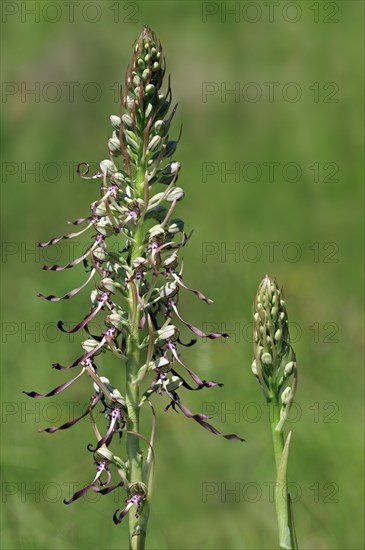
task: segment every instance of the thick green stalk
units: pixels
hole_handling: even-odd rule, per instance
[[[276,431],[275,428],[279,421],[280,417],[280,406],[276,398],[274,396],[269,404],[270,425],[271,425],[273,443],[275,460],[276,468],[278,470],[280,463],[282,453],[284,446],[284,437],[282,431]]]
[[[139,533],[138,537],[134,537],[135,540],[132,539],[132,543],[131,546],[132,550],[143,550],[145,547],[145,542],[147,531],[147,526],[149,514],[150,506],[150,498],[148,495],[144,504],[142,513],[137,522],[139,529]]]
[[[138,314],[134,324],[131,330],[127,345],[126,384],[126,402],[128,413],[127,432],[127,451],[129,467],[129,482],[133,483],[141,481],[142,471],[142,458],[138,436],[131,432],[139,433],[139,409],[138,405],[139,399],[139,389],[138,384],[134,384],[140,364],[139,336],[138,331]],[[130,548],[143,548],[135,544],[136,534],[135,535],[137,520],[134,514],[129,514]],[[131,291],[129,298],[130,302],[129,309],[130,318],[132,318],[134,307],[134,299]]]
[[[127,426],[128,432],[134,432],[136,433],[127,433],[127,451],[129,466],[129,483],[142,482],[142,469],[143,465],[140,447],[140,437],[134,434],[139,432],[139,384],[135,382],[141,365],[140,351],[139,330],[140,310],[131,286],[130,285],[129,296],[129,306],[130,334],[128,338],[127,345],[126,384],[126,402],[128,413],[128,422]],[[148,515],[142,523],[139,516],[136,518],[132,512],[129,516],[129,527],[130,549],[135,550],[143,550],[145,541]],[[141,255],[143,247],[143,218],[138,220],[133,236],[134,240],[132,249],[131,262]],[[144,175],[144,170],[142,165],[137,172],[137,186],[141,188]],[[149,513],[144,508],[143,516]]]
[[[286,468],[287,456],[284,456],[284,435],[282,430],[276,429],[280,419],[280,406],[276,395],[269,403],[269,412],[276,468],[275,503],[279,534],[279,546],[280,550],[297,549],[294,532],[292,532],[293,524],[289,521],[290,515],[287,487]]]

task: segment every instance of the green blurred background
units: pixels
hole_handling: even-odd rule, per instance
[[[36,549],[127,548],[127,523],[115,528],[111,516],[118,505],[111,494],[99,502],[83,499],[68,507],[63,505],[72,483],[87,484],[95,471],[85,445],[93,440],[86,421],[68,431],[52,435],[36,433],[37,428],[64,422],[72,404],[79,413],[88,401],[88,382],[80,381],[57,399],[36,402],[22,396],[21,390],[49,391],[67,377],[50,369],[51,362],[68,363],[78,355],[80,338],[56,334],[57,319],[78,321],[89,306],[87,292],[69,302],[50,304],[35,297],[38,292],[61,294],[84,280],[81,268],[60,274],[41,272],[40,267],[53,259],[51,251],[36,250],[35,243],[65,232],[65,221],[88,214],[88,204],[98,196],[97,184],[77,179],[73,167],[80,161],[98,162],[107,156],[110,114],[118,114],[115,92],[131,56],[132,46],[144,24],[149,24],[162,40],[175,99],[180,104],[174,128],[184,127],[176,158],[182,162],[181,184],[187,193],[177,212],[195,232],[184,252],[185,280],[216,300],[211,308],[187,295],[181,312],[196,324],[209,323],[233,334],[229,342],[204,342],[184,351],[185,362],[203,377],[224,381],[225,386],[185,396],[185,401],[194,411],[213,410],[214,424],[226,433],[237,432],[247,439],[243,445],[214,437],[181,415],[163,412],[164,400],[155,398],[158,414],[156,481],[148,538],[149,549],[276,549],[276,523],[270,485],[274,480],[274,464],[269,428],[259,388],[251,374],[252,348],[250,340],[251,305],[258,284],[267,272],[284,286],[299,366],[299,385],[291,427],[293,431],[289,475],[297,495],[294,512],[301,549],[359,549],[364,547],[362,311],[363,239],[362,235],[363,3],[358,1],[273,3],[257,2],[104,2],[75,2],[73,18],[64,2],[2,2],[3,19],[2,170],[3,241],[2,346],[2,547]],[[68,246],[55,249],[56,260],[70,259]],[[240,97],[223,93],[235,87]],[[273,178],[267,163],[276,163]],[[24,8],[39,10],[34,16]],[[211,93],[203,97],[208,82]],[[236,167],[236,176],[226,171]]]

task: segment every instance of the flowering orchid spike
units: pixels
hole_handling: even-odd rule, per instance
[[[177,184],[182,165],[174,158],[181,132],[174,140],[170,133],[177,106],[173,104],[170,78],[165,82],[165,65],[160,42],[149,28],[145,27],[135,45],[131,63],[120,92],[120,112],[110,117],[111,135],[107,143],[108,157],[100,162],[100,170],[92,173],[90,164],[82,161],[77,168],[78,175],[92,184],[100,184],[100,190],[86,213],[68,224],[84,227],[79,231],[71,232],[40,243],[41,248],[60,244],[85,234],[85,253],[63,265],[47,265],[42,269],[59,272],[73,268],[80,271],[83,265],[86,275],[76,288],[59,297],[53,294],[38,296],[54,303],[70,299],[91,286],[90,302],[78,316],[79,321],[76,325],[59,321],[57,327],[63,333],[85,332],[85,339],[81,344],[83,352],[69,365],[54,363],[53,368],[60,371],[82,366],[80,373],[46,393],[26,392],[32,399],[58,395],[79,379],[90,386],[88,405],[81,416],[42,430],[50,434],[70,428],[88,415],[97,441],[87,447],[97,465],[96,477],[66,501],[69,505],[90,490],[105,494],[124,484],[128,492],[127,502],[114,513],[114,522],[118,525],[128,513],[131,549],[144,549],[153,478],[155,415],[151,400],[156,394],[167,401],[166,408],[178,411],[214,435],[227,439],[244,441],[234,434],[224,434],[210,424],[203,415],[192,413],[182,402],[184,390],[199,390],[224,386],[221,382],[202,379],[181,360],[181,346],[189,347],[197,341],[188,337],[191,332],[199,338],[220,339],[229,335],[216,332],[207,334],[180,315],[178,299],[183,299],[186,291],[193,293],[199,300],[210,305],[214,301],[188,285],[187,277],[182,278],[181,250],[188,242],[192,234],[185,231],[185,222],[174,214],[186,194]],[[146,438],[140,426],[140,408],[147,403],[153,415],[151,435]],[[100,354],[111,354],[116,361],[115,373],[106,378]],[[112,449],[121,441],[126,459],[117,459]],[[98,320],[106,325],[95,335],[90,324]],[[147,440],[150,444],[145,458],[141,448]],[[180,371],[188,373],[195,386],[185,380]],[[113,474],[123,482],[111,484]],[[136,504],[137,514],[129,513]],[[103,414],[96,416],[99,406]],[[119,378],[123,370],[125,381]],[[100,462],[101,452],[106,459]]]

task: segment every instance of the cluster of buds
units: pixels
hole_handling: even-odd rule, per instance
[[[253,308],[254,326],[254,358],[251,369],[259,382],[268,403],[274,401],[280,403],[280,419],[276,427],[276,431],[281,431],[286,419],[295,394],[297,383],[297,370],[295,354],[291,346],[288,325],[288,316],[282,291],[274,280],[266,276],[260,284],[255,299]]]
[[[124,396],[120,383],[105,377],[98,362],[100,354],[111,353],[127,365],[131,354],[136,352],[140,362],[136,376],[128,383],[140,386],[145,383],[137,408],[147,403],[153,410],[150,399],[154,393],[167,397],[166,410],[171,408],[194,420],[211,432],[227,439],[243,440],[234,434],[223,435],[209,423],[206,415],[192,413],[181,401],[180,390],[196,390],[223,385],[218,382],[203,380],[182,362],[179,346],[192,346],[196,341],[195,336],[213,339],[229,336],[215,332],[207,334],[183,318],[178,309],[180,294],[190,292],[208,305],[213,302],[198,291],[189,287],[183,278],[179,253],[191,237],[185,232],[183,219],[173,217],[176,204],[184,198],[184,191],[176,185],[181,163],[172,160],[178,141],[169,140],[170,125],[178,105],[173,106],[169,80],[165,92],[161,91],[165,70],[161,46],[155,35],[146,26],[136,44],[131,66],[121,91],[120,113],[110,117],[113,133],[108,142],[109,158],[100,162],[100,170],[91,175],[88,163],[79,164],[78,173],[84,179],[100,181],[101,198],[91,204],[91,215],[68,223],[85,226],[79,231],[54,238],[38,246],[45,247],[92,232],[91,242],[84,254],[65,265],[43,266],[47,270],[60,271],[84,265],[86,280],[79,286],[61,297],[40,295],[44,299],[54,302],[70,299],[88,286],[92,286],[90,309],[77,325],[68,330],[61,320],[57,328],[70,334],[84,329],[88,338],[82,342],[83,353],[69,365],[53,364],[56,370],[80,369],[75,377],[45,394],[26,392],[31,398],[50,397],[60,393],[84,375],[90,378],[93,390],[89,405],[82,415],[58,427],[45,428],[50,433],[69,428],[86,416],[90,417],[97,443],[87,447],[93,456],[97,471],[93,481],[72,496],[67,504],[76,500],[90,489],[104,495],[124,484],[129,494],[125,507],[114,514],[114,523],[119,523],[134,504],[138,511],[146,497],[146,482],[151,461],[146,462],[145,477],[137,481],[131,479],[129,461],[116,455],[111,446],[127,432],[131,414],[125,389]],[[105,326],[100,335],[89,332],[90,321],[102,315]],[[92,412],[100,404],[103,408],[105,425],[100,433]],[[194,333],[194,338],[183,342],[177,325]],[[111,468],[115,469],[121,481],[111,486]],[[116,239],[120,250],[114,251]],[[117,368],[115,378],[122,372]]]

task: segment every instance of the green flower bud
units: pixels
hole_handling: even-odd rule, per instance
[[[183,382],[182,381],[178,376],[172,376],[170,380],[166,385],[166,389],[170,392],[175,391],[181,386]]]
[[[287,363],[284,369],[284,373],[285,377],[289,377],[294,371],[296,367],[295,362],[293,361],[289,361],[291,362]]]
[[[153,364],[153,365],[152,369],[157,371],[161,373],[165,373],[171,370],[171,363],[166,357],[162,356],[157,359]]]
[[[160,222],[162,222],[164,219],[167,213],[167,207],[161,204],[159,205],[154,207],[149,206],[147,212],[145,216],[145,219],[154,219]]]
[[[95,453],[99,459],[100,458],[102,461],[107,460],[108,462],[112,462],[113,460],[113,453],[107,448],[105,444],[101,446]]]
[[[87,352],[92,351],[99,345],[99,342],[91,338],[86,340],[81,343],[81,347]],[[96,353],[99,354],[101,350],[100,350]]]
[[[110,221],[108,217],[104,217],[100,219],[96,225],[96,227],[99,233],[103,235],[108,236],[112,235],[114,232],[114,228]]]
[[[125,130],[124,134],[127,144],[131,146],[135,151],[138,151],[139,150],[138,139],[135,133],[131,130]]]
[[[148,150],[151,151],[156,151],[159,147],[161,144],[162,140],[160,136],[156,135],[150,140],[150,141],[148,145]]]
[[[181,166],[179,162],[170,162],[164,169],[160,174],[158,179],[160,183],[167,184],[167,185],[171,183],[174,179],[176,182],[178,172],[179,172]]]
[[[163,243],[164,239],[165,233],[164,229],[159,225],[156,225],[149,229],[148,233],[150,242],[154,242],[156,241],[159,243]]]
[[[108,277],[101,280],[100,285],[105,289],[113,293],[117,292],[116,291],[116,284],[114,280]]]
[[[149,84],[145,87],[145,91],[146,95],[152,97],[156,90],[154,85],[153,84]]]
[[[153,126],[153,130],[158,134],[161,136],[167,135],[166,134],[169,128],[169,125],[163,120],[157,120]]]
[[[117,168],[114,163],[110,160],[107,159],[100,162],[100,168],[102,173],[106,173],[107,176],[110,176],[118,171]]]
[[[273,318],[277,316],[278,310],[279,309],[275,306],[271,308],[271,315]]]
[[[100,380],[110,393],[114,399],[120,403],[124,408],[125,405],[125,401],[122,396],[119,390],[111,384],[109,379],[108,378],[104,376],[100,376],[99,378]],[[94,389],[98,394],[102,391],[98,384],[95,381],[93,384]]]
[[[173,269],[177,267],[178,263],[178,258],[176,253],[173,253],[173,254],[165,258],[163,262],[163,267],[165,267],[167,269]]]
[[[90,295],[91,302],[94,306],[98,300],[99,294],[99,293],[97,289],[93,289],[90,294]]]
[[[128,129],[132,129],[133,127],[133,122],[132,117],[128,114],[123,114],[122,117],[122,119],[124,127]]]
[[[160,343],[165,341],[166,340],[176,340],[179,336],[179,330],[173,325],[167,325],[167,326],[157,331],[156,334],[157,336],[156,343]]]
[[[150,103],[149,102],[146,108],[145,113],[146,118],[148,118],[152,112],[153,108],[152,104]]]
[[[182,188],[178,187],[174,187],[170,192],[166,198],[166,200],[170,202],[182,200],[185,194]]]
[[[159,119],[163,119],[163,118],[167,113],[170,107],[170,103],[169,102],[165,100],[161,105],[161,106],[158,111],[156,117],[157,115]]]
[[[172,219],[167,229],[168,233],[173,234],[173,235],[183,231],[184,227],[184,221],[180,219]]]
[[[179,171],[181,167],[181,163],[176,161],[172,161],[174,162],[170,162],[163,170],[162,173],[168,175],[172,174],[174,175],[179,172]]]
[[[128,181],[128,176],[124,172],[118,172],[114,173],[112,177],[114,182],[118,184],[126,184]]]
[[[251,365],[251,370],[253,374],[257,377],[258,375],[256,360],[254,360]]]
[[[125,97],[126,108],[131,111],[132,111],[133,107],[135,103],[135,99],[131,97],[127,97],[126,99]]]
[[[94,205],[97,203],[93,203],[91,206],[92,211],[93,210],[95,209],[95,212],[97,216],[103,217],[107,215],[107,213],[106,206],[104,202],[102,202],[96,206]]]
[[[283,330],[279,329],[275,332],[274,338],[276,342],[279,342],[282,336],[282,331]]]
[[[101,261],[105,261],[107,259],[108,255],[106,251],[101,247],[98,247],[93,250],[93,254],[95,257],[96,258]]]
[[[122,331],[123,329],[128,323],[122,316],[116,313],[112,313],[106,317],[105,322],[107,326],[112,326],[116,328],[117,330]]]
[[[161,380],[158,380],[156,384],[154,384],[158,387],[165,388],[169,392],[173,392],[177,390],[181,386],[183,382],[182,381],[179,377],[174,375],[167,381],[163,383]]]
[[[132,263],[132,268],[133,266],[134,270],[139,270],[143,269],[146,270],[147,268],[147,261],[145,258],[141,257],[137,257]]]
[[[292,389],[288,386],[283,391],[281,395],[281,401],[284,406],[288,404],[290,402]]]
[[[113,128],[115,130],[119,131],[120,126],[121,122],[121,120],[119,116],[115,115],[111,115],[110,117],[110,121]]]
[[[177,145],[177,142],[175,141],[170,141],[166,142],[166,148],[164,154],[165,157],[170,157],[175,153]]]
[[[262,363],[265,365],[272,365],[273,363],[273,359],[270,353],[266,352],[262,354],[261,359]]]
[[[141,80],[141,79],[136,73],[133,77],[133,84],[135,87],[139,87]]]
[[[160,295],[161,299],[167,300],[173,297],[178,293],[179,289],[178,285],[174,280],[173,282],[169,282],[160,289]]]
[[[146,66],[146,64],[142,58],[138,58],[137,62],[137,66],[138,66],[140,70],[144,70]]]
[[[150,74],[150,70],[147,68],[143,71],[142,76],[142,78],[145,83],[148,79]]]

